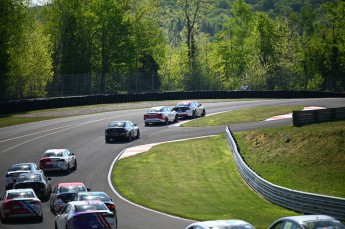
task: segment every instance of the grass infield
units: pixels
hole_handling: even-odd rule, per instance
[[[125,197],[134,202],[152,209],[186,218],[197,220],[228,219],[241,219],[250,222],[257,228],[266,228],[276,219],[284,216],[300,214],[269,203],[250,188],[243,180],[238,172],[224,134],[214,137],[157,145],[147,152],[123,159],[117,162],[113,172],[113,182],[118,191]],[[345,142],[345,121],[338,122],[317,124],[297,128],[292,126],[257,130],[235,133],[236,138],[242,155],[249,166],[261,176],[271,182],[282,186],[298,190],[341,197],[345,197],[345,183],[342,179],[345,175],[345,158],[344,154]],[[245,114],[241,112],[232,116],[247,116],[255,110],[247,109],[250,113]],[[264,109],[259,112],[264,113]],[[217,119],[216,115],[212,119]]]

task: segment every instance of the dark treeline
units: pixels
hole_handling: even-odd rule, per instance
[[[300,90],[345,92],[345,2],[341,0],[336,1],[316,0],[143,0],[47,0],[37,7],[28,0],[0,0],[0,100],[108,93],[120,93],[154,91],[199,90],[240,90],[242,85],[247,85],[250,90]]]

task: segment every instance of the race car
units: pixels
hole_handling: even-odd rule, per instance
[[[26,189],[15,189],[7,190],[1,199],[0,209],[0,213],[1,221],[5,223],[12,219],[21,218],[35,218],[42,222],[43,218],[43,215],[41,201],[36,195],[33,189],[28,188]]]
[[[44,173],[38,172],[33,172],[29,173],[26,173],[20,174],[16,181],[16,182],[13,186],[14,189],[31,188],[32,188],[37,196],[42,200],[48,200],[52,191],[50,179],[50,177],[45,177]]]
[[[206,111],[204,106],[200,103],[193,101],[182,101],[176,104],[176,106],[172,109],[175,110],[177,112],[179,117],[183,118],[187,117],[189,118],[193,118],[193,119],[199,116],[201,117],[206,115]]]
[[[13,187],[13,185],[20,174],[24,173],[35,172],[42,172],[35,163],[31,162],[26,162],[28,163],[18,163],[11,165],[6,174],[5,181],[5,189],[12,189]]]
[[[47,149],[49,150],[45,151],[43,155],[39,161],[39,166],[41,170],[46,171],[57,171],[61,170],[70,173],[72,169],[76,170],[77,168],[77,160],[75,154],[66,149]]]
[[[163,106],[159,106],[157,107],[153,107],[148,110],[146,114],[144,114],[144,119],[145,125],[147,125],[155,123],[162,123],[168,126],[169,122],[178,122],[178,115],[176,111],[168,108],[169,107]]]
[[[67,203],[65,207],[56,215],[55,220],[55,229],[63,229],[67,228],[72,229],[76,229],[95,228],[100,229],[105,228],[109,229],[111,228],[115,229],[117,226],[114,214],[111,212],[103,202],[98,200],[92,201],[74,201]]]
[[[105,132],[105,142],[108,143],[112,140],[119,139],[128,139],[126,140],[131,141],[135,138],[140,138],[140,131],[138,126],[132,122],[128,120],[123,120],[121,121],[113,121],[106,127]]]
[[[68,202],[76,200],[78,192],[86,192],[91,190],[85,186],[82,182],[70,182],[68,183],[60,183],[56,185],[51,195],[49,200],[50,210],[54,213],[56,213],[60,211]]]
[[[114,202],[112,200],[105,192],[99,191],[95,191],[91,192],[79,192],[76,199],[77,200],[81,201],[84,200],[88,201],[93,200],[99,200],[103,202],[114,215],[115,217],[116,223],[117,225],[117,217],[116,206]]]

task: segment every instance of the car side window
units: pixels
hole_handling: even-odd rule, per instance
[[[270,228],[274,229],[278,229],[282,228],[282,226],[283,222],[279,222],[277,223]]]
[[[282,229],[301,229],[301,227],[300,227],[294,223],[290,221],[285,221],[284,225],[283,225]]]

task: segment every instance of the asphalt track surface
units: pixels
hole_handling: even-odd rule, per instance
[[[225,132],[225,126],[192,128],[159,125],[144,127],[143,115],[148,108],[143,108],[77,116],[57,119],[3,128],[0,129],[0,177],[0,195],[2,196],[5,190],[4,180],[8,167],[14,163],[25,162],[38,162],[43,152],[50,148],[66,148],[77,155],[78,169],[68,175],[61,173],[50,173],[52,185],[62,182],[80,181],[85,183],[87,187],[94,191],[106,191],[116,204],[118,213],[119,229],[183,229],[193,221],[163,214],[143,208],[128,202],[114,193],[108,182],[108,174],[114,160],[124,149],[135,146],[166,141],[197,137],[221,134]],[[290,105],[319,106],[329,108],[345,106],[345,98],[338,98],[318,99],[306,99],[260,100],[205,103],[207,114],[259,106],[281,106]],[[128,119],[138,124],[141,132],[141,138],[130,142],[118,142],[106,144],[104,140],[104,130],[111,120],[123,120]],[[43,202],[44,221],[39,223],[29,220],[19,220],[6,224],[0,224],[0,228],[28,228],[41,229],[54,228],[54,222],[55,216],[49,211],[48,202]],[[233,132],[265,127],[292,125],[292,118],[279,120],[229,125]]]

